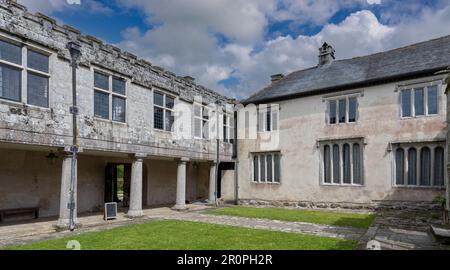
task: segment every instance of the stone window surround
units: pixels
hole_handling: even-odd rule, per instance
[[[251,180],[250,182],[253,184],[260,185],[271,185],[280,186],[282,183],[282,172],[281,167],[283,156],[280,151],[274,150],[276,151],[251,152],[249,155],[249,168]],[[269,154],[273,155],[272,156],[272,182],[254,181],[254,157],[256,156],[267,155]],[[275,161],[273,157],[274,155],[278,155],[279,161],[279,181],[277,182],[273,179],[275,179]],[[267,176],[267,159],[265,168],[266,174]],[[258,167],[259,174],[259,178],[258,176],[259,180],[261,175],[259,168]]]
[[[174,135],[173,127],[171,131],[169,131],[165,130],[165,112],[167,110],[171,111],[174,115],[175,118],[175,107],[178,102],[179,97],[169,93],[166,91],[160,88],[152,87],[151,91],[152,105],[152,129],[158,132],[170,134]],[[163,109],[163,126],[164,128],[162,129],[155,128],[154,119],[155,110],[153,109],[156,107]],[[163,102],[164,106],[156,105],[154,101],[154,96],[155,92],[157,92],[163,95]],[[174,108],[172,109],[165,107],[166,96],[168,96],[174,99]]]
[[[50,110],[52,102],[52,97],[50,89],[52,88],[52,79],[51,75],[53,68],[53,57],[54,53],[47,49],[37,45],[22,41],[12,36],[2,33],[1,32],[0,37],[2,41],[10,43],[21,47],[22,53],[22,63],[21,65],[0,59],[0,63],[4,65],[10,66],[19,69],[21,72],[21,77],[20,100],[18,101],[0,97],[0,100],[15,105],[21,105],[25,104],[30,107],[35,108],[42,110]],[[39,105],[28,104],[28,72],[43,76],[48,78],[48,107],[38,106]],[[49,66],[48,65],[49,71],[48,73],[33,69],[27,67],[28,53],[29,49],[41,54],[48,56]]]
[[[224,136],[223,141],[226,143],[232,143],[230,142],[234,140],[234,135],[232,131],[234,130],[234,117],[233,113],[225,110],[222,115],[223,120],[222,121],[226,119],[226,124],[225,122],[221,123],[223,124],[223,129],[224,135],[225,135],[226,132],[226,139],[225,136]]]
[[[100,117],[95,116],[94,112],[94,120],[104,121],[117,124],[127,125],[128,111],[128,97],[127,99],[128,94],[129,82],[126,78],[121,75],[110,72],[98,67],[92,67],[91,70],[93,86],[94,91],[93,92],[93,97],[96,91],[103,93],[108,94],[109,98],[109,119],[105,119]],[[113,111],[112,104],[113,106],[112,97],[115,96],[125,99],[125,106],[126,110],[125,115],[125,122],[117,121],[113,120]],[[99,73],[103,75],[108,76],[108,85],[109,91],[101,88],[95,87],[94,79],[95,73]],[[125,95],[120,94],[113,91],[112,86],[113,82],[113,78],[122,79],[125,83]],[[96,107],[95,106],[95,102],[93,98],[93,104],[92,108]]]
[[[442,92],[442,79],[430,79],[426,81],[418,81],[405,84],[398,84],[395,91],[399,93],[398,94],[399,114],[400,119],[410,119],[430,117],[435,117],[440,115],[440,109],[442,106],[441,102],[442,95],[441,90]],[[428,114],[428,92],[427,88],[433,86],[437,86],[437,93],[438,91],[437,97],[438,101],[437,104],[437,108],[438,114]],[[416,88],[424,88],[424,115],[415,116],[415,97],[414,93]],[[402,94],[403,90],[411,90],[411,116],[403,116],[403,111]]]
[[[445,183],[447,183],[447,175],[446,171],[447,167],[445,164],[447,164],[447,152],[445,144],[445,140],[432,140],[428,141],[424,140],[417,140],[415,141],[391,142],[388,150],[391,152],[392,175],[391,184],[393,188],[412,189],[445,189]],[[442,147],[444,150],[444,186],[436,186],[432,185],[428,186],[420,185],[420,156],[421,152],[420,150],[424,147],[428,147],[431,151],[431,156],[434,156],[436,147]],[[417,163],[416,168],[417,171],[416,176],[416,185],[400,185],[396,184],[396,150],[399,148],[403,148],[405,151],[405,156],[404,157],[407,161],[408,150],[411,148],[415,148],[417,152],[416,153],[416,159]],[[433,161],[432,161],[431,174],[431,178],[430,180],[433,184],[434,180],[433,178],[434,170]],[[405,170],[404,176],[406,183],[408,177],[407,170]],[[407,162],[404,162],[404,166],[407,166]]]
[[[215,116],[215,110],[209,106],[208,105],[204,105],[198,102],[194,102],[193,105],[193,117],[194,121],[193,124],[194,130],[194,138],[197,139],[203,140],[207,140],[210,138],[209,129],[208,133],[208,137],[204,137],[203,131],[204,132],[205,127],[203,123],[205,120],[208,124],[208,128],[210,128],[210,122],[211,118]],[[200,132],[201,136],[200,137],[196,135],[196,130],[195,123],[196,119],[201,121]],[[195,115],[195,108],[196,106],[200,107],[200,116]],[[204,118],[204,112],[206,108],[208,111],[208,119]]]
[[[327,126],[353,125],[357,124],[360,118],[359,111],[360,107],[359,98],[364,96],[363,90],[357,90],[355,91],[345,91],[341,93],[336,94],[332,94],[323,96],[322,101],[326,104],[325,113],[325,121]],[[344,99],[346,100],[346,113],[345,117],[346,119],[344,123],[339,122],[338,116],[336,119],[336,123],[332,124],[331,125],[329,116],[330,108],[330,101],[336,101],[336,107],[337,117],[339,114],[339,100]],[[355,122],[349,122],[349,98],[356,98],[357,105],[356,112],[356,118]]]
[[[257,133],[262,133],[278,131],[280,123],[279,114],[280,116],[280,105],[278,104],[258,104],[256,110],[257,108],[257,117],[256,121],[257,129]],[[267,116],[269,112],[270,114],[270,128],[267,128]],[[261,127],[261,125],[260,121],[262,121],[263,127]],[[274,121],[274,118],[276,118],[276,121]]]
[[[320,166],[319,177],[319,185],[322,186],[351,187],[365,187],[365,176],[364,155],[365,149],[364,149],[367,144],[365,137],[350,137],[348,138],[319,139],[317,142],[317,147],[319,151],[319,162]],[[360,158],[361,166],[360,170],[361,178],[361,183],[353,183],[353,149],[351,146],[350,157],[350,162],[351,184],[343,183],[343,163],[342,150],[344,144],[349,144],[353,145],[355,143],[359,143],[360,147]],[[324,146],[329,144],[331,152],[330,153],[333,157],[332,148],[333,144],[338,144],[340,153],[340,183],[333,183],[333,178],[331,175],[331,183],[325,183],[325,178],[324,171],[325,167],[324,162]],[[331,158],[331,164],[333,163],[333,159]],[[333,171],[333,167],[331,167],[331,171]]]

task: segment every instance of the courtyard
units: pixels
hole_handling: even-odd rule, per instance
[[[367,241],[378,240],[382,249],[447,249],[448,247],[435,243],[426,231],[425,226],[414,229],[395,225],[400,223],[392,218],[396,214],[343,210],[307,210],[259,207],[222,207],[217,209],[202,205],[189,205],[189,209],[182,212],[174,211],[167,207],[144,209],[144,217],[137,219],[128,219],[122,212],[116,220],[105,222],[100,214],[81,215],[79,219],[83,226],[74,232],[62,231],[58,232],[53,227],[55,220],[48,218],[35,221],[0,225],[0,249],[13,250],[65,250],[74,248],[67,244],[72,240],[77,240],[82,250],[345,250],[366,249]]]

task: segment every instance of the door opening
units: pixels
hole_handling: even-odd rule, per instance
[[[117,202],[120,206],[124,207],[128,207],[129,198],[130,192],[131,170],[131,164],[124,164],[108,163],[105,170],[105,190],[104,203]]]

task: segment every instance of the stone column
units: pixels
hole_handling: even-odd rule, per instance
[[[129,209],[126,215],[131,218],[134,218],[143,216],[142,205],[142,189],[143,167],[143,158],[146,156],[140,155],[135,155],[133,161],[131,175],[130,192],[129,205]]]
[[[69,152],[64,152],[64,157],[62,165],[61,185],[60,198],[60,205],[59,218],[56,225],[55,224],[56,228],[61,230],[68,229],[70,224],[70,211],[69,207],[71,192],[71,178],[72,158],[72,154]],[[74,198],[75,202],[74,215],[74,221],[77,226],[80,226],[77,217],[77,163],[75,164],[76,170],[75,169],[74,190]]]
[[[210,167],[209,180],[209,203],[211,204],[215,204],[216,200],[216,169],[217,163],[215,162],[213,162]]]
[[[171,209],[178,210],[182,210],[186,209],[185,199],[186,197],[186,165],[189,160],[188,158],[183,158],[178,161],[177,176],[177,188],[176,201],[176,205]]]

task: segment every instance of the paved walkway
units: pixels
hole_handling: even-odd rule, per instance
[[[373,225],[368,230],[360,242],[360,248],[364,250],[367,246],[367,242],[373,240],[378,241],[374,244],[379,244],[382,250],[450,250],[450,246],[437,243],[429,230],[431,224],[441,224],[442,222],[440,216],[434,217],[433,211],[419,211],[400,209],[402,210],[385,210],[377,212],[377,217]]]
[[[347,239],[350,240],[360,240],[367,230],[364,229],[340,227],[307,223],[282,221],[262,219],[239,217],[212,215],[197,213],[185,213],[187,214],[170,217],[168,218],[173,219],[200,222],[215,224],[249,228],[294,233],[298,233],[309,234],[327,237]]]

